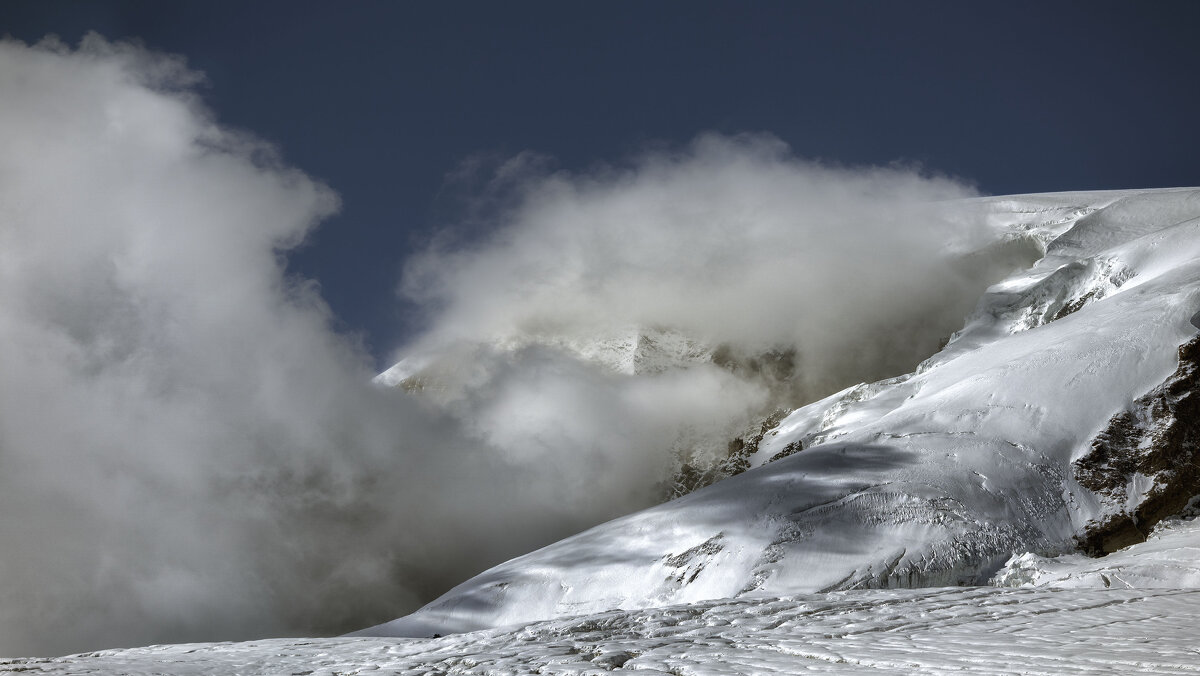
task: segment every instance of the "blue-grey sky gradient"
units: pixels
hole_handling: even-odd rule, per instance
[[[318,280],[345,330],[361,333],[381,366],[422,321],[394,293],[404,259],[439,225],[454,218],[458,193],[446,190],[446,176],[472,155],[505,156],[528,150],[552,156],[563,169],[583,169],[599,161],[617,162],[651,144],[683,144],[703,131],[772,133],[791,145],[799,155],[847,165],[908,162],[967,179],[989,194],[1200,184],[1199,148],[1200,48],[1194,38],[1200,3],[1186,1],[1136,2],[694,2],[312,2],[308,1],[62,2],[11,0],[0,6],[0,32],[30,42],[54,32],[73,45],[90,29],[111,39],[138,38],[150,49],[180,54],[210,78],[204,97],[223,124],[246,129],[280,146],[286,160],[331,185],[343,197],[343,207],[290,262],[293,270]]]

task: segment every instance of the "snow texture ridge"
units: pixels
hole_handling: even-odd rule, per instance
[[[1149,590],[946,588],[940,589],[855,591],[816,595],[729,599],[635,611],[615,611],[432,639],[346,638],[334,639],[286,639],[217,644],[170,645],[59,658],[0,660],[0,672],[81,676],[237,674],[244,676],[295,674],[318,676],[370,674],[439,675],[603,674],[614,671],[681,676],[820,673],[846,674],[877,673],[1079,674],[1116,673],[1197,674],[1193,610],[1200,601],[1200,590]]]

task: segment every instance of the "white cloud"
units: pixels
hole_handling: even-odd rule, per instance
[[[411,405],[370,387],[366,357],[329,328],[329,312],[311,285],[284,276],[279,255],[338,207],[333,191],[280,164],[261,143],[216,126],[187,89],[197,78],[177,61],[90,36],[76,52],[53,43],[30,47],[8,40],[0,47],[0,269],[0,565],[0,652],[47,652],[153,641],[336,629],[413,604],[420,571],[405,581],[395,569],[418,560],[402,551],[426,534],[413,508],[434,497],[423,485],[441,470],[406,449],[430,444],[438,431]],[[479,566],[472,560],[448,573]]]
[[[496,211],[490,235],[458,246],[435,245],[410,263],[401,292],[419,303],[439,308],[427,333],[404,353],[436,352],[458,342],[543,340],[601,335],[629,326],[665,326],[713,344],[727,344],[742,354],[793,347],[799,352],[802,399],[840,384],[907,370],[957,327],[992,271],[962,265],[961,254],[982,245],[987,234],[951,216],[942,202],[975,194],[956,179],[925,176],[911,168],[834,168],[796,158],[785,144],[767,135],[703,136],[679,152],[651,152],[626,166],[583,173],[528,173],[514,182],[509,164],[501,165],[488,199],[508,207]]]
[[[541,338],[576,340],[634,325],[667,326],[749,354],[768,347],[794,347],[802,358],[796,397],[912,364],[958,323],[981,282],[943,256],[968,235],[927,202],[971,194],[958,183],[903,169],[833,169],[797,160],[773,138],[705,136],[679,153],[650,153],[627,166],[574,175],[549,173],[528,157],[505,164],[488,209],[477,212],[490,234],[458,248],[434,247],[411,263],[404,288],[428,311],[432,326],[408,351],[453,362],[452,387],[423,396],[371,386],[367,355],[334,330],[316,284],[285,276],[281,257],[339,205],[331,189],[280,163],[261,141],[219,127],[191,91],[199,79],[182,61],[91,36],[78,49],[0,41],[0,410],[0,654],[49,653],[143,643],[339,631],[399,615],[482,567],[655,500],[681,443],[720,440],[767,404],[768,390],[757,378],[704,363],[648,377],[609,372]]]

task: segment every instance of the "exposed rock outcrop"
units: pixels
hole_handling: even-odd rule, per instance
[[[756,452],[765,435],[771,430],[777,427],[790,411],[778,409],[763,419],[757,431],[731,440],[728,445],[728,455],[714,464],[704,465],[688,462],[684,462],[676,473],[668,490],[668,499],[677,498],[726,478],[742,473],[751,467],[750,456]]]
[[[1109,516],[1088,523],[1077,537],[1080,548],[1089,555],[1100,556],[1145,540],[1152,527],[1161,520],[1181,511],[1200,490],[1200,335],[1179,347],[1179,367],[1166,381],[1135,401],[1130,409],[1113,416],[1108,425],[1093,441],[1090,452],[1073,463],[1074,476],[1082,486],[1096,493],[1109,509]]]

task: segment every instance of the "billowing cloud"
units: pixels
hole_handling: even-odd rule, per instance
[[[784,395],[791,400],[910,367],[958,324],[987,275],[955,261],[981,242],[930,202],[971,194],[956,182],[904,169],[836,169],[796,160],[782,143],[766,137],[702,137],[683,151],[650,153],[625,166],[577,174],[547,173],[539,162],[508,163],[488,190],[495,199],[476,211],[486,235],[452,245],[447,237],[410,263],[403,288],[425,310],[430,328],[403,351],[428,376],[420,393],[372,385],[368,358],[352,339],[337,333],[315,283],[286,275],[283,256],[339,205],[332,190],[280,161],[269,145],[219,126],[192,92],[200,77],[179,60],[90,36],[78,47],[0,41],[0,420],[0,655],[51,653],[142,643],[345,631],[403,614],[474,571],[602,520],[656,501],[684,451],[724,441]],[[596,356],[597,339],[646,330],[688,344],[694,358],[649,371],[623,370]],[[746,365],[764,351],[790,355],[794,368],[772,381]]]
[[[511,467],[471,436],[457,432],[456,421],[400,394],[371,386],[367,359],[350,340],[330,330],[330,314],[313,284],[285,276],[280,255],[339,205],[332,190],[279,163],[269,146],[217,126],[188,89],[198,80],[181,62],[92,36],[75,52],[53,42],[31,47],[10,41],[0,43],[0,262],[0,651],[4,654],[57,651],[156,641],[344,630],[403,611],[463,575],[534,544],[520,534],[488,535],[516,518],[553,531],[581,515],[568,508],[561,520],[542,515],[545,505],[533,498],[507,512],[494,480]]]
[[[581,174],[542,172],[524,156],[500,165],[484,194],[493,207],[490,233],[466,243],[441,240],[409,264],[401,292],[425,306],[439,308],[429,331],[401,354],[438,353],[450,345],[480,341],[576,341],[605,336],[626,327],[663,327],[746,356],[768,350],[795,350],[798,397],[803,400],[836,384],[906,372],[961,323],[996,261],[966,263],[965,254],[982,248],[988,234],[955,214],[944,202],[975,194],[958,180],[924,175],[910,167],[839,168],[799,159],[781,141],[766,135],[704,135],[679,152],[651,152],[623,166],[602,168]]]

